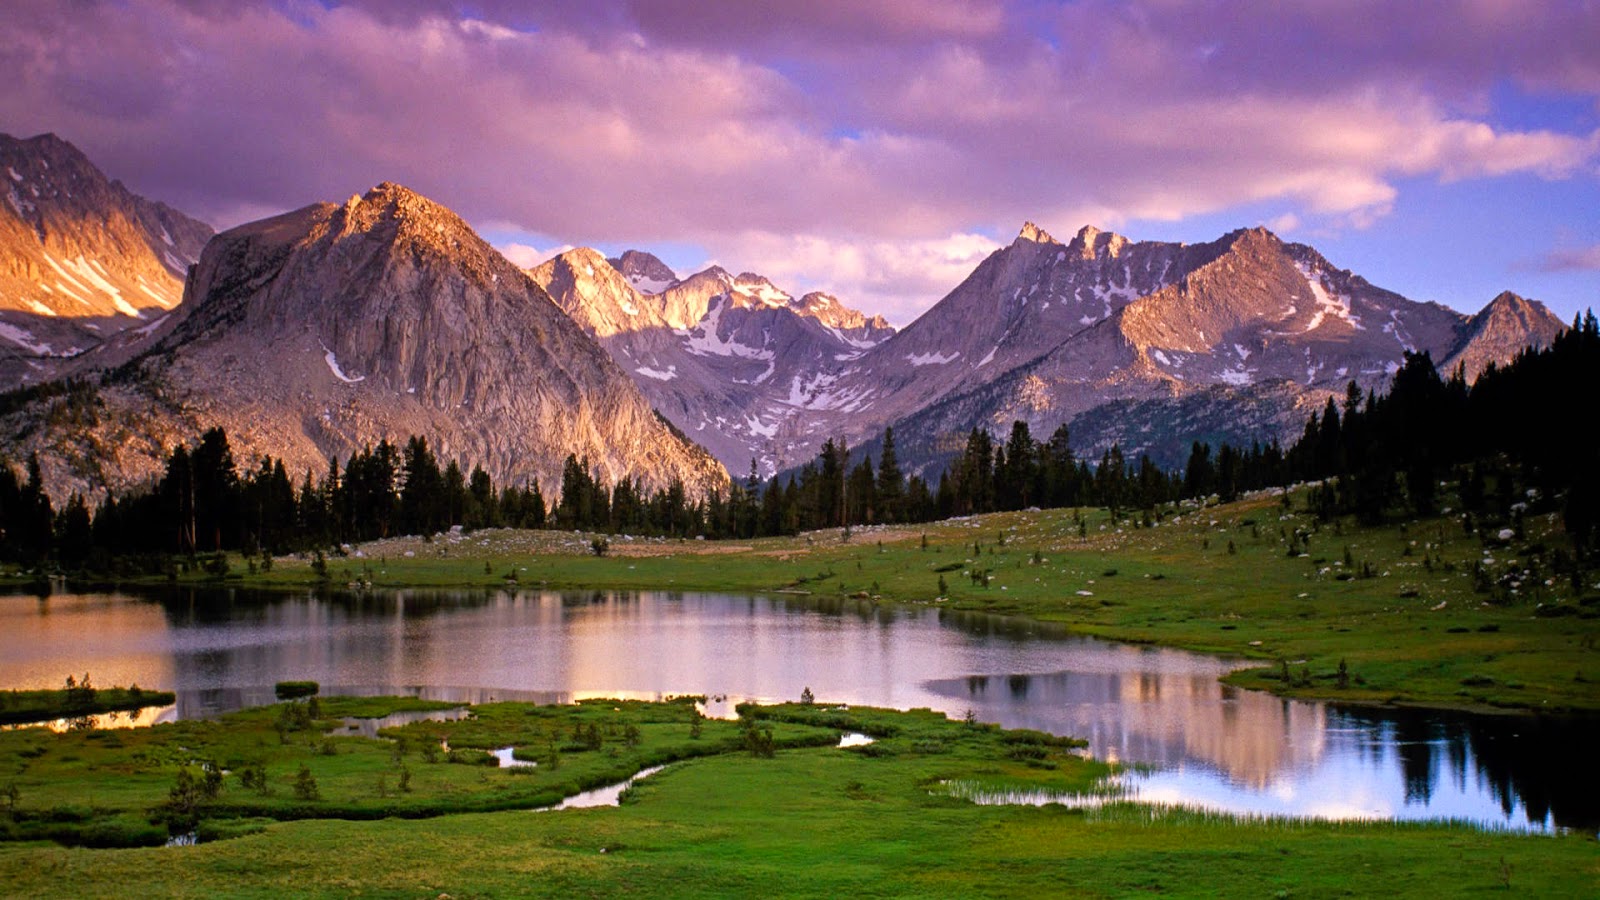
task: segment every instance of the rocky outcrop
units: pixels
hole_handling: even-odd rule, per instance
[[[137,196],[103,174],[76,147],[51,133],[20,140],[0,133],[0,303],[0,388],[32,383],[123,361],[151,338],[163,319],[181,300],[184,275],[212,234],[212,228],[162,204]]]
[[[221,233],[208,244],[190,278],[180,320],[149,352],[105,381],[103,422],[138,415],[153,447],[213,424],[226,427],[242,460],[261,453],[284,458],[292,471],[324,470],[328,456],[344,457],[364,445],[420,434],[428,437],[442,458],[482,464],[500,484],[518,484],[537,478],[552,492],[567,454],[583,456],[604,480],[631,477],[658,489],[679,478],[694,495],[725,481],[727,473],[707,453],[675,434],[600,346],[555,306],[545,292],[448,210],[398,185],[386,183],[341,204],[319,204]],[[59,447],[103,445],[102,428],[77,437],[69,430],[34,429],[31,444],[64,468],[93,452]],[[122,487],[140,471],[125,460],[107,460],[98,486]]]

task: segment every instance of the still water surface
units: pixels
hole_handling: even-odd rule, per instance
[[[1095,757],[1140,765],[1124,782],[1138,797],[1232,812],[1341,818],[1460,819],[1498,828],[1545,830],[1559,826],[1593,828],[1600,820],[1600,799],[1590,777],[1596,722],[1344,709],[1227,688],[1216,680],[1237,662],[1174,650],[1123,645],[1067,636],[1040,624],[937,609],[876,607],[865,603],[647,592],[400,591],[331,596],[190,591],[146,594],[55,594],[46,599],[0,596],[0,687],[59,687],[67,673],[91,673],[97,685],[130,684],[177,691],[177,706],[143,713],[142,722],[207,715],[273,700],[272,684],[285,679],[316,679],[327,693],[407,693],[448,700],[525,699],[560,703],[588,697],[707,694],[710,714],[730,714],[736,702],[794,700],[809,686],[819,701],[937,709],[958,717],[971,709],[980,720],[1086,738]]]

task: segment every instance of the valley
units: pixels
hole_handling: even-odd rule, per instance
[[[1561,439],[1559,397],[1593,389],[1599,332],[1507,290],[1472,315],[1404,298],[1261,226],[1196,243],[1136,240],[1086,225],[1065,243],[1031,222],[903,328],[842,298],[714,264],[680,273],[644,249],[563,248],[524,269],[444,204],[393,182],[221,231],[129,192],[63,140],[0,138],[10,194],[0,216],[0,584],[14,652],[3,662],[24,727],[0,732],[0,885],[30,895],[101,893],[132,880],[153,893],[703,894],[1300,893],[1514,890],[1563,894],[1596,878],[1590,848],[1600,800],[1578,784],[1598,712],[1592,447]],[[603,787],[622,800],[612,809],[542,810]],[[322,679],[328,695],[295,701],[280,682]],[[96,673],[57,691],[61,668]]]

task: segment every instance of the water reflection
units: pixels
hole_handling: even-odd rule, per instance
[[[1284,770],[1302,767],[1324,755],[1327,714],[1325,705],[1281,700],[1270,695],[1239,691],[1218,683],[1219,666],[1203,671],[1165,671],[1162,663],[1173,658],[1174,651],[1124,648],[1127,668],[1120,671],[1067,671],[997,678],[978,676],[932,681],[927,687],[940,695],[969,702],[981,716],[1015,725],[1064,733],[1088,740],[1091,755],[1114,762],[1134,762],[1164,767],[1200,764],[1242,787],[1261,790]]]
[[[192,590],[141,595],[85,594],[0,598],[0,686],[56,687],[68,673],[90,672],[98,684],[131,684],[177,691],[178,706],[152,715],[196,717],[273,701],[272,683],[288,678],[319,680],[325,693],[396,693],[466,703],[513,699],[555,703],[600,696],[653,699],[691,694],[708,695],[707,712],[729,715],[737,701],[796,699],[807,686],[820,700],[901,707],[931,707],[959,717],[970,709],[982,720],[1087,738],[1095,756],[1153,767],[1130,782],[1145,796],[1247,812],[1396,817],[1460,817],[1513,828],[1600,823],[1600,806],[1582,755],[1598,735],[1594,720],[1512,719],[1339,709],[1230,689],[1217,682],[1231,662],[1172,650],[1109,644],[1069,636],[1038,623],[938,609],[890,608],[853,600],[818,601],[659,592],[405,591],[294,595]]]

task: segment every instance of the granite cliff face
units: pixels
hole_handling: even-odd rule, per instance
[[[499,483],[556,485],[567,453],[584,457],[608,481],[627,475],[657,489],[678,478],[695,494],[726,480],[726,471],[703,451],[673,432],[605,352],[554,305],[547,294],[448,210],[398,185],[385,183],[343,204],[319,204],[221,233],[207,245],[189,280],[180,318],[146,354],[106,380],[98,426],[71,433],[37,429],[32,440],[63,472],[94,458],[112,440],[108,428],[132,429],[147,464],[114,455],[100,463],[99,486],[120,487],[148,471],[161,445],[215,423],[227,428],[241,460],[263,453],[284,458],[293,472],[325,469],[329,455],[342,457],[367,444],[424,434],[442,458],[482,464]]]
[[[212,234],[212,228],[162,204],[137,196],[103,174],[74,146],[50,133],[23,140],[0,134],[0,297],[0,389],[42,381],[122,360],[147,341],[181,299],[184,274]]]

